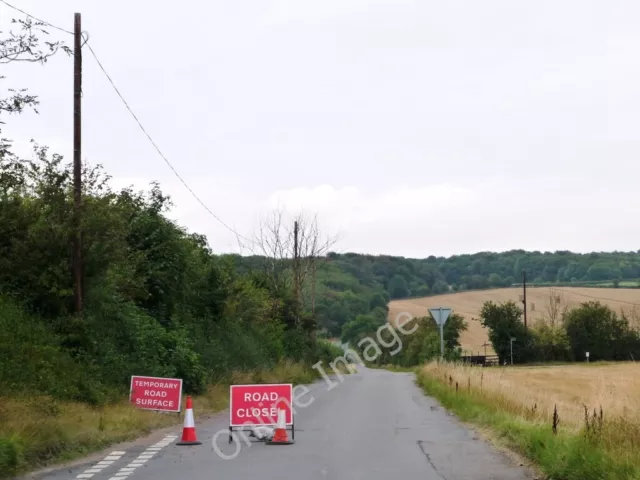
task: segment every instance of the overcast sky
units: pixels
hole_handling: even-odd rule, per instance
[[[316,213],[325,232],[341,235],[335,250],[422,257],[518,248],[537,250],[639,250],[640,222],[637,218],[640,141],[640,2],[632,0],[444,0],[227,0],[164,2],[145,0],[7,0],[13,4],[56,25],[73,30],[73,12],[80,12],[92,47],[139,119],[186,182],[220,219],[248,237],[272,207]],[[139,129],[85,47],[83,91],[83,160],[104,165],[117,188],[131,184],[143,188],[156,179],[177,204],[171,215],[191,231],[206,234],[215,252],[239,251],[235,237],[190,196]],[[46,65],[3,66],[3,87],[26,87],[41,100],[40,113],[11,117],[3,133],[15,140],[18,151],[27,152],[31,138],[72,160],[73,59],[62,55]],[[7,19],[20,15],[0,3],[0,27],[7,31]],[[51,30],[51,37],[72,43],[73,37]]]

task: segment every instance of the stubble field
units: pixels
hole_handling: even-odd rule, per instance
[[[490,300],[497,303],[512,300],[518,303],[522,294],[522,288],[504,288],[489,290],[460,292],[422,298],[395,300],[389,303],[389,320],[394,322],[399,313],[406,312],[414,316],[428,316],[428,309],[441,306],[452,308],[454,312],[464,316],[469,328],[462,335],[461,340],[462,348],[475,354],[484,354],[485,348],[482,344],[489,343],[487,332],[477,319],[484,302]],[[640,289],[610,288],[548,287],[527,288],[527,318],[529,326],[551,315],[550,300],[554,297],[559,298],[559,310],[576,307],[587,301],[598,301],[607,305],[617,312],[624,311],[636,322],[640,317]],[[486,350],[487,354],[494,354],[492,347],[487,345]]]
[[[584,425],[584,406],[592,413],[595,408],[599,414],[600,407],[608,417],[622,417],[635,424],[640,424],[640,363],[583,364],[525,367],[509,367],[481,368],[462,365],[444,365],[430,364],[424,367],[425,372],[437,377],[446,375],[465,389],[470,385],[523,410],[535,411],[535,415],[542,419],[550,419],[555,406],[561,414],[563,427],[577,429]]]

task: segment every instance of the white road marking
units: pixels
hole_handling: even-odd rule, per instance
[[[121,480],[132,474],[136,469],[141,466],[150,459],[164,447],[165,447],[177,439],[177,436],[166,436],[162,441],[149,448],[143,452],[135,459],[125,466],[120,469],[110,480]]]
[[[101,461],[91,467],[87,469],[76,477],[78,479],[88,479],[93,477],[97,473],[99,473],[113,463],[121,458],[126,452],[122,451],[113,451]]]

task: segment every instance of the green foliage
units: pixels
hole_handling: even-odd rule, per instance
[[[590,360],[596,361],[605,360],[629,360],[640,354],[640,337],[637,331],[630,328],[628,320],[619,316],[607,306],[596,302],[586,302],[566,314],[564,321],[567,336],[569,340],[573,357],[580,360],[584,359],[587,351],[590,355]]]
[[[59,156],[49,156],[46,150],[35,146],[35,160],[24,161],[6,157],[1,166],[13,175],[0,177],[0,385],[3,392],[34,392],[99,404],[126,392],[131,374],[182,377],[187,393],[201,394],[209,382],[230,378],[233,369],[267,368],[287,359],[312,362],[316,355],[311,333],[316,325],[306,312],[296,313],[290,292],[273,292],[254,275],[241,276],[227,258],[213,255],[202,236],[189,234],[164,216],[171,203],[155,183],[148,192],[112,191],[100,168],[84,168],[83,181],[85,188],[83,217],[85,274],[85,311],[82,317],[73,316],[73,288],[70,266],[70,241],[72,237],[72,170]],[[347,313],[369,305],[367,301],[345,291],[344,302]]]
[[[425,259],[409,259],[400,257],[364,255],[353,253],[340,254],[329,253],[317,273],[316,313],[318,325],[324,335],[336,337],[341,335],[343,325],[359,315],[369,314],[377,306],[381,306],[380,296],[387,302],[391,299],[434,295],[455,291],[507,287],[522,281],[522,271],[526,269],[530,284],[532,279],[541,285],[610,286],[639,287],[635,279],[640,278],[640,254],[636,252],[623,252],[580,254],[562,251],[554,252],[526,252],[521,249],[500,253],[483,252],[471,255],[458,255],[446,258],[431,256]],[[236,267],[240,273],[256,270],[262,261],[259,257],[236,257]],[[626,282],[620,279],[634,279]]]
[[[432,316],[415,318],[403,324],[401,329],[394,330],[386,321],[377,321],[373,315],[360,315],[355,320],[348,323],[344,326],[342,340],[355,350],[363,361],[376,365],[393,365],[403,367],[410,367],[422,364],[432,359],[440,357],[440,337],[439,330]],[[461,334],[468,326],[461,315],[452,313],[446,323],[443,331],[445,358],[450,360],[460,357],[457,353]],[[378,347],[373,347],[371,343],[375,343]]]
[[[404,277],[400,275],[394,275],[390,280],[388,286],[388,290],[390,295],[392,299],[404,298],[409,296],[409,289],[406,281]]]
[[[495,351],[499,358],[500,363],[511,362],[511,339],[515,338],[513,349],[513,363],[520,363],[531,360],[534,349],[534,342],[530,331],[525,328],[521,318],[523,311],[512,300],[498,305],[493,302],[489,301],[484,303],[480,315],[481,324],[485,327],[489,329],[489,339],[492,344]]]
[[[560,362],[570,361],[574,358],[571,351],[571,343],[565,328],[561,325],[551,325],[545,322],[541,322],[540,324],[536,325],[532,332],[536,349],[536,357],[538,361],[547,362],[551,361]]]
[[[514,363],[541,361],[584,361],[589,351],[591,361],[614,360],[632,360],[640,355],[640,332],[631,327],[629,320],[623,315],[619,316],[609,307],[598,302],[585,302],[578,307],[565,311],[560,325],[543,321],[532,329],[526,330],[521,320],[522,311],[514,302],[510,301],[497,305],[492,302],[484,302],[480,317],[482,325],[489,329],[489,338],[501,362],[510,362],[510,337],[516,337],[513,347]]]
[[[375,336],[376,330],[386,323],[386,318],[380,319],[373,315],[358,315],[355,319],[346,323],[343,328],[341,339],[344,343],[357,344],[362,338],[367,337]]]

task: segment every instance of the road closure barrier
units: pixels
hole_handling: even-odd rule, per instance
[[[229,433],[229,443],[233,442],[233,432],[247,429],[255,431],[256,427],[275,426],[281,425],[285,430],[290,429],[292,440],[295,434],[293,402],[293,384],[243,384],[230,386],[230,410]]]

